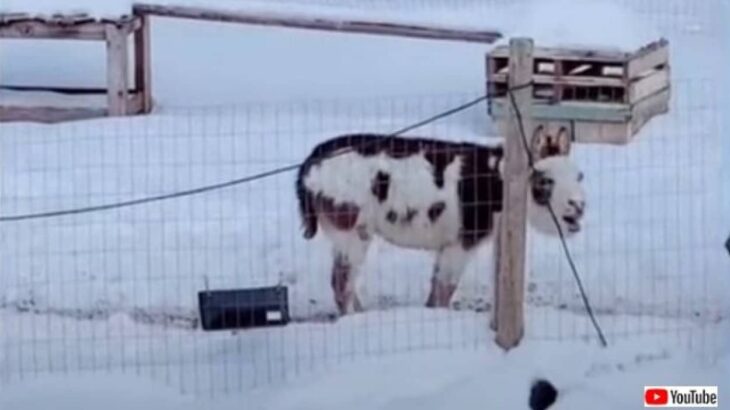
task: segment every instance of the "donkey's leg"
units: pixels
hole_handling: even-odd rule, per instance
[[[452,297],[462,277],[466,266],[470,258],[470,253],[463,249],[462,245],[457,243],[442,249],[437,255],[433,275],[431,281],[431,290],[426,305],[428,307],[448,307]]]
[[[342,231],[335,234],[333,238],[333,261],[331,283],[334,293],[334,298],[340,314],[344,315],[349,313],[362,311],[363,307],[357,294],[357,286],[359,282],[361,267],[365,260],[372,236],[368,235],[363,227],[350,231]]]

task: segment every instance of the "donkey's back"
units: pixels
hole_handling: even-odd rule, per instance
[[[481,211],[484,224],[491,220],[492,205],[501,204],[501,184],[498,173],[498,165],[502,156],[501,148],[487,147],[469,143],[459,143],[430,139],[369,135],[341,135],[319,144],[301,166],[297,183],[297,191],[304,228],[304,236],[309,239],[315,235],[320,225],[330,233],[356,231],[362,237],[376,235],[396,245],[410,248],[439,249],[462,239],[463,234],[480,226],[464,226],[464,215],[472,222],[478,219],[474,214]]]

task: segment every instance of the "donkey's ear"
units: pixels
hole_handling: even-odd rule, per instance
[[[533,154],[539,158],[542,156],[543,149],[547,144],[548,142],[544,132],[544,128],[543,125],[539,125],[539,126],[535,128],[532,138],[531,143],[531,149]]]
[[[571,141],[570,136],[566,127],[561,127],[553,142],[554,142],[556,148],[560,155],[569,155],[571,147]]]

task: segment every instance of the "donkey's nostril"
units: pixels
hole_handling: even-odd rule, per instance
[[[568,202],[575,210],[578,215],[582,215],[585,207],[585,202],[581,200],[572,200],[572,199],[568,201]]]

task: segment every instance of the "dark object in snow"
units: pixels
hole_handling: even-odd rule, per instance
[[[207,331],[283,325],[287,324],[290,320],[288,308],[288,295],[287,288],[282,286],[229,290],[206,290],[198,293],[199,306],[202,328]]]
[[[729,254],[730,254],[730,236],[729,236],[725,243],[725,247]]]
[[[545,410],[550,408],[556,401],[558,393],[554,386],[546,380],[541,379],[534,382],[531,389],[529,401],[530,410]]]

